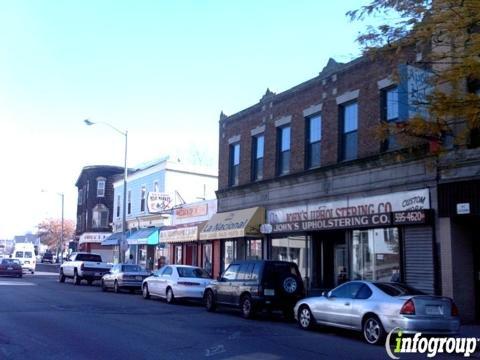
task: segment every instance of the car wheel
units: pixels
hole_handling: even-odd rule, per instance
[[[59,281],[60,283],[64,283],[65,281],[65,277],[62,270],[61,270],[59,274]]]
[[[289,276],[285,278],[284,278],[282,282],[282,289],[286,294],[291,295],[295,294],[299,291],[300,287],[296,278]]]
[[[93,280],[89,279],[91,280],[87,280],[87,283],[90,287],[93,283]]]
[[[107,287],[106,287],[104,282],[102,279],[101,284],[101,288],[103,292],[106,292],[107,291]]]
[[[302,306],[301,306],[298,312],[297,319],[298,317],[298,323],[301,328],[306,330],[312,328],[313,324],[314,321],[313,316],[308,306],[304,305]]]
[[[149,299],[150,297],[149,289],[148,288],[148,284],[144,284],[142,290],[142,295],[144,299]]]
[[[213,292],[210,290],[208,290],[205,295],[205,305],[208,312],[211,312],[215,311],[216,307],[214,296]]]
[[[36,272],[33,270],[30,271],[32,275]]]
[[[114,291],[115,293],[119,293],[120,291],[120,290],[117,280],[115,280],[114,285]]]
[[[386,334],[381,322],[377,316],[371,315],[364,320],[363,327],[363,332],[364,338],[369,344],[376,345],[381,343],[384,339]]]
[[[20,278],[22,278],[23,275],[21,274],[17,276]]]
[[[175,299],[174,296],[172,289],[169,287],[168,289],[167,287],[166,296],[166,302],[169,304],[173,304]]]
[[[73,281],[74,285],[80,285],[81,281],[81,279],[78,275],[77,270],[75,270],[74,273]]]
[[[254,314],[254,309],[252,301],[250,295],[244,295],[241,300],[240,305],[243,318],[248,319],[249,319],[253,318]]]

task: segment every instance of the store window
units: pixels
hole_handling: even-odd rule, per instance
[[[352,234],[351,260],[350,279],[355,280],[390,281],[400,281],[401,279],[399,271],[400,267],[399,234],[398,228],[386,228],[384,229],[354,230]]]
[[[274,260],[288,261],[296,263],[302,276],[303,277],[307,276],[307,241],[305,236],[291,236],[289,237],[272,239],[271,255],[271,259]]]
[[[248,239],[247,242],[247,249],[246,259],[249,260],[258,260],[262,259],[262,240],[260,239]]]
[[[230,240],[226,240],[228,241],[224,241],[224,248],[223,261],[224,269],[226,269],[232,262],[236,260],[237,256],[236,241]]]
[[[207,272],[211,277],[212,275],[212,270],[213,272],[212,265],[212,243],[202,244],[202,266]]]
[[[146,267],[147,252],[146,245],[139,245],[138,248],[138,260],[139,264],[145,267]]]

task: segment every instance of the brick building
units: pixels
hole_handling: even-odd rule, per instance
[[[424,80],[413,84],[414,78],[425,78],[429,71],[414,60],[421,59],[421,54],[409,54],[397,63],[400,76],[395,82],[390,65],[363,57],[344,64],[331,60],[318,76],[279,94],[267,91],[257,104],[230,116],[221,113],[219,125],[219,168],[218,213],[200,236],[219,239],[221,243],[220,259],[223,270],[233,259],[262,258],[294,261],[298,264],[310,293],[331,288],[346,280],[363,279],[385,281],[400,280],[429,294],[447,294],[455,298],[466,321],[472,320],[476,312],[465,310],[472,305],[466,299],[445,288],[453,274],[452,268],[439,262],[451,262],[451,251],[445,256],[445,242],[439,234],[438,207],[439,170],[425,150],[414,154],[403,151],[393,137],[381,142],[376,135],[380,120],[391,122],[406,120],[421,109],[415,106],[415,96],[425,96],[430,90]],[[250,209],[249,216],[240,219],[239,213]],[[467,287],[472,297],[474,292],[473,283]],[[477,265],[467,268],[471,277]],[[258,208],[263,215],[263,222],[258,219]],[[477,317],[480,312],[477,298]]]
[[[101,242],[112,233],[113,199],[113,184],[115,176],[123,174],[123,167],[99,165],[87,166],[83,168],[75,184],[78,189],[76,236],[78,243],[78,250],[99,253],[108,261],[112,261],[112,250],[101,246]]]

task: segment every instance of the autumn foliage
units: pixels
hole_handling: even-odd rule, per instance
[[[41,243],[47,245],[51,250],[55,251],[61,239],[62,230],[62,223],[60,219],[45,219],[37,226],[38,230],[37,234],[40,238]],[[71,240],[75,234],[75,223],[71,220],[64,220],[64,242]]]

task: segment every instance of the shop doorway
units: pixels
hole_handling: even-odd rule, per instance
[[[348,280],[348,250],[346,240],[346,236],[344,231],[325,231],[312,234],[312,289],[321,290],[331,289]]]

